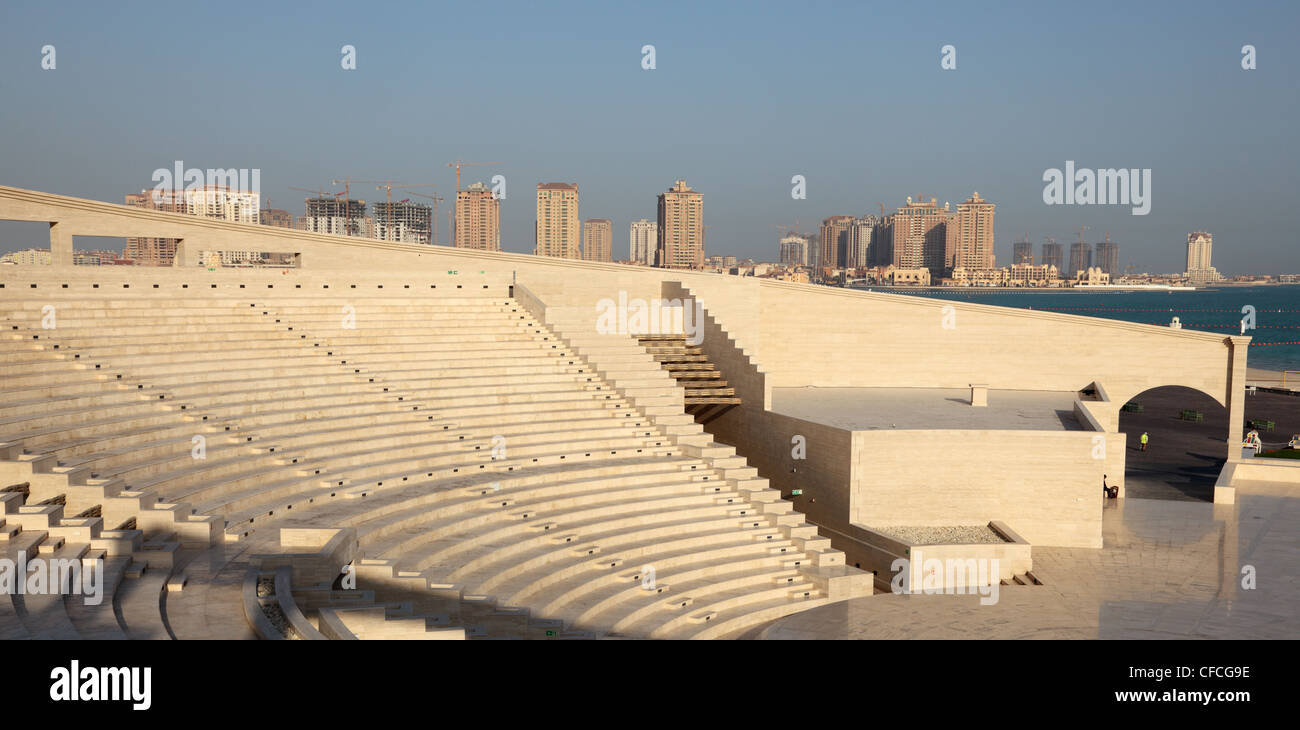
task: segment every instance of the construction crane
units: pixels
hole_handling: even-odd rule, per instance
[[[880,208],[881,219],[883,220],[885,218],[885,214],[883,202],[879,202],[877,203]]]
[[[290,187],[289,189],[313,194],[318,198],[333,198],[337,199],[340,193],[326,191],[319,189],[308,189],[297,187]],[[269,198],[268,200],[268,208],[269,206]]]
[[[1084,245],[1085,241],[1084,236],[1084,232],[1090,228],[1084,225],[1081,225],[1079,231],[1079,243]]]
[[[444,198],[434,195],[426,195],[412,192],[409,194],[419,197],[430,199],[432,202],[432,245],[438,245],[438,216],[437,218],[438,203],[444,201]],[[450,240],[451,232],[449,227],[449,246],[451,242]],[[448,211],[449,215],[452,212]]]
[[[346,236],[359,235],[360,231],[353,228],[352,218],[346,213],[350,213],[350,188],[351,178],[343,178],[345,179],[331,181],[332,185],[342,184],[346,187],[343,193],[345,204],[345,213],[344,218],[347,228]]]
[[[307,189],[296,187],[291,187],[288,189],[310,193],[314,193],[318,197],[324,198],[325,197],[336,197],[341,193],[330,192],[318,189]]]
[[[456,171],[456,190],[458,193],[461,189],[460,182],[460,175],[461,167],[466,166],[476,166],[504,164],[498,161],[488,162],[466,162],[459,158],[454,162],[447,163],[447,167],[455,167]]]
[[[350,200],[350,188],[351,178],[346,178],[341,180],[331,180],[331,185],[337,185],[341,183],[345,186],[344,194],[345,200]]]
[[[391,194],[394,187],[403,190],[414,188],[436,187],[436,184],[409,184],[392,180],[353,180],[350,182],[356,182],[360,184],[377,184],[376,190],[386,190],[387,194],[386,201],[391,204]]]
[[[354,182],[370,184],[371,183],[378,183],[376,187],[377,190],[386,190],[386,202],[391,205],[391,193],[394,186],[394,181],[390,180],[358,180]],[[400,188],[406,184],[400,182],[395,185]]]

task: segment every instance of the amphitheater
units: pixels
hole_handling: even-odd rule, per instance
[[[1228,408],[1227,463],[1213,498],[1224,506],[1255,476],[1236,452],[1248,339],[1096,319],[706,274],[352,239],[200,219],[0,186],[0,220],[49,222],[54,266],[0,267],[0,503],[0,545],[9,559],[63,559],[105,566],[103,602],[57,593],[0,596],[0,638],[183,639],[752,638],[785,617],[849,601],[857,606],[889,583],[889,560],[921,547],[900,537],[921,530],[978,530],[997,536],[984,554],[1003,557],[1005,585],[1032,584],[1034,548],[1100,549],[1103,545],[1102,475],[1125,473],[1119,407],[1142,391],[1174,383],[1204,391]],[[181,239],[174,268],[72,267],[75,236],[154,236]],[[293,253],[293,268],[205,269],[204,252],[223,250]],[[611,303],[647,302],[651,328],[602,321]]]

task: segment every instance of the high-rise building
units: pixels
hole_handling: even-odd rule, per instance
[[[127,238],[123,257],[134,261],[136,265],[153,266],[172,266],[175,256],[178,239],[158,238]],[[189,212],[183,195],[178,191],[143,190],[138,194],[129,194],[125,196],[125,205],[153,210],[181,213]]]
[[[854,216],[838,215],[825,218],[820,229],[818,266],[825,268],[837,269],[845,267],[849,252],[850,230],[854,220]]]
[[[1049,237],[1046,242],[1042,245],[1042,265],[1054,267],[1058,272],[1062,271],[1063,255],[1063,244],[1057,243]]]
[[[1071,244],[1070,251],[1070,265],[1066,272],[1066,278],[1072,279],[1076,277],[1077,272],[1084,271],[1092,267],[1092,246],[1085,242],[1076,242]]]
[[[804,266],[808,265],[809,242],[807,237],[799,234],[792,233],[780,239],[779,259],[782,264],[789,266]]]
[[[188,189],[184,190],[187,212],[191,215],[244,223],[256,224],[260,223],[260,199],[256,193],[217,185],[208,185],[201,188]],[[259,251],[222,249],[211,251],[200,251],[200,260],[215,258],[222,266],[245,265],[260,265],[263,261],[263,254]]]
[[[949,268],[958,266],[973,270],[985,270],[997,268],[994,247],[994,227],[995,205],[981,198],[975,191],[971,197],[957,206],[957,230],[950,259],[946,263]]]
[[[642,219],[631,223],[630,228],[630,256],[632,261],[651,266],[656,266],[657,234],[657,223],[646,219]]]
[[[946,262],[950,260],[956,237],[956,216],[950,212],[947,204],[940,210],[934,197],[927,202],[913,199],[909,196],[905,205],[889,218],[886,225],[889,233],[879,239],[889,243],[889,252],[881,251],[879,261],[901,269],[911,270],[925,267],[936,277],[947,268]]]
[[[693,190],[682,180],[677,180],[672,188],[658,196],[657,265],[662,268],[703,269],[704,251],[704,230],[701,193]]]
[[[1025,265],[1032,266],[1034,263],[1033,244],[1026,239],[1022,239],[1013,243],[1013,252],[1012,265]]]
[[[179,213],[236,222],[256,224],[260,222],[260,201],[256,192],[233,189],[216,184],[196,188],[169,190],[146,190],[125,196],[125,205],[159,211]],[[127,238],[123,257],[134,261],[136,265],[168,266],[173,265],[178,239],[152,238]],[[248,252],[222,252],[222,261],[246,261],[249,257]]]
[[[576,259],[581,258],[578,184],[568,183],[539,183],[537,187],[537,206],[535,255]]]
[[[457,192],[453,243],[454,247],[488,251],[500,251],[500,202],[483,182],[476,182]]]
[[[1221,277],[1212,265],[1212,235],[1206,232],[1195,232],[1187,234],[1186,275],[1191,283],[1201,283],[1219,280]]]
[[[377,202],[373,204],[373,237],[388,241],[423,244],[428,245],[432,243],[432,206],[406,201],[397,202]]]
[[[1110,236],[1107,232],[1104,241],[1097,243],[1095,249],[1095,265],[1110,276],[1112,280],[1121,273],[1119,267],[1119,247],[1117,243],[1110,241]]]
[[[588,219],[584,222],[583,237],[583,259],[589,261],[612,262],[612,222],[608,219]]]
[[[847,253],[845,268],[862,268],[876,265],[876,237],[880,222],[879,218],[873,214],[856,218],[850,224]]]
[[[1198,271],[1212,268],[1212,235],[1206,232],[1194,232],[1189,234],[1187,238],[1186,271]]]
[[[222,186],[208,185],[203,187],[184,190],[186,212],[192,215],[234,222],[259,223],[260,201],[258,195],[252,191],[235,190]]]
[[[330,196],[305,199],[305,215],[298,219],[299,229],[307,231],[332,235],[369,237],[370,227],[365,214],[366,204],[364,200],[349,199],[345,200]]]

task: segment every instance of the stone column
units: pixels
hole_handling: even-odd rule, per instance
[[[186,238],[178,239],[172,266],[176,268],[187,267],[196,267],[202,264],[199,257],[201,245],[199,241]]]
[[[67,225],[56,222],[50,222],[50,237],[51,265],[58,266],[74,266],[73,247],[73,236]]]
[[[1228,389],[1225,398],[1228,414],[1228,461],[1237,461],[1241,459],[1241,441],[1244,431],[1245,386],[1247,371],[1247,354],[1250,337],[1241,336],[1230,336],[1227,341],[1229,352]]]

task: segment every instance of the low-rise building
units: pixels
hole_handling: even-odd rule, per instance
[[[1009,281],[1009,271],[1005,268],[977,269],[958,266],[953,268],[949,279],[955,286],[972,287],[1000,287],[1007,286]]]
[[[26,249],[6,254],[0,258],[0,263],[20,265],[51,265],[52,261],[51,256],[51,251],[47,249]]]
[[[891,285],[904,285],[929,286],[931,282],[931,275],[928,267],[908,268],[896,267],[891,265],[885,268],[883,274],[884,282]]]
[[[1106,285],[1110,284],[1110,275],[1104,271],[1099,267],[1088,267],[1086,270],[1082,270],[1076,273],[1074,284],[1087,286],[1098,285]]]
[[[1008,285],[1015,287],[1045,287],[1052,286],[1059,278],[1059,273],[1056,266],[1048,264],[1014,264],[1008,268]]]

